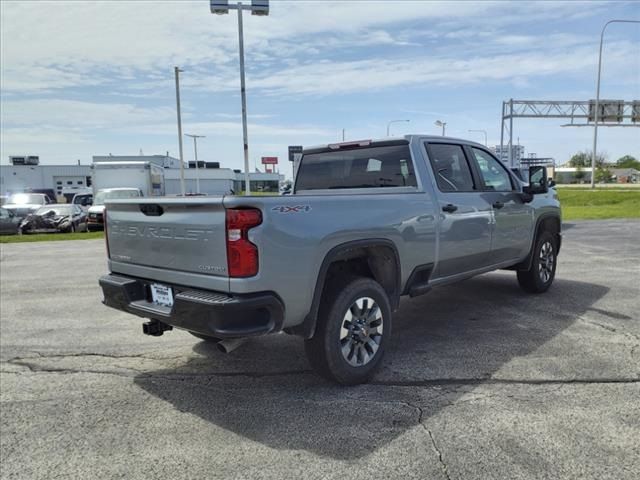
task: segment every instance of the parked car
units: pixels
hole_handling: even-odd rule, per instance
[[[93,204],[93,193],[80,193],[74,195],[72,199],[71,203],[79,206],[82,210],[86,212]]]
[[[223,349],[231,348],[241,338],[283,331],[303,337],[309,362],[319,374],[344,385],[368,381],[380,364],[392,330],[392,313],[398,309],[401,295],[415,296],[498,268],[513,270],[523,291],[542,294],[553,284],[561,241],[561,215],[558,197],[548,190],[545,166],[531,166],[525,185],[483,145],[454,138],[414,135],[391,140],[347,142],[304,150],[291,196],[227,196],[221,197],[136,199],[107,203],[106,233],[109,274],[100,279],[106,305],[150,320],[143,324],[143,333],[156,336],[175,327],[216,342]]]
[[[104,229],[103,220],[103,215],[105,207],[105,202],[109,200],[120,199],[137,198],[142,196],[142,191],[138,188],[110,188],[106,189],[102,189],[97,192],[92,205],[88,209],[88,227],[89,231],[95,231]]]
[[[52,204],[41,208],[21,221],[20,227],[23,233],[48,233],[63,232],[67,233],[74,232],[87,232],[87,219],[86,214],[78,205],[68,204]]]
[[[10,195],[6,204],[2,206],[13,213],[17,218],[24,218],[28,215],[36,211],[43,206],[49,204],[53,203],[49,197],[45,194],[39,193],[18,193]]]
[[[13,212],[0,206],[0,234],[16,234],[20,233],[20,219],[16,217]]]

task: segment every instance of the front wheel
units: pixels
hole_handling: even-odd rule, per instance
[[[530,293],[542,293],[548,290],[552,283],[555,277],[557,262],[557,244],[553,234],[549,232],[545,231],[536,239],[530,269],[517,272],[518,282],[522,289]]]
[[[319,312],[317,328],[314,337],[305,341],[305,348],[308,360],[316,372],[325,378],[347,386],[366,382],[371,378],[381,363],[387,341],[391,333],[391,311],[388,296],[382,287],[375,281],[369,278],[357,278],[337,283],[323,297],[323,305]]]

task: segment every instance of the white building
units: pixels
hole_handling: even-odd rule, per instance
[[[62,201],[63,188],[66,193],[73,188],[81,189],[91,187],[92,165],[0,165],[0,195],[29,191],[49,190]],[[213,195],[230,193],[232,189],[238,194],[244,190],[244,174],[228,168],[188,168],[185,163],[185,193],[197,193],[196,178],[200,179],[200,193]],[[97,163],[111,161],[149,161],[165,168],[165,195],[180,195],[180,177],[179,160],[165,155],[153,155],[143,156],[94,156],[93,160]],[[251,191],[278,193],[280,182],[284,180],[284,176],[276,173],[266,173],[256,172],[250,174]]]
[[[227,168],[184,168],[185,180],[185,193],[190,194],[197,193],[197,183],[199,182],[199,192],[214,195],[228,194],[233,190],[236,194],[244,191],[244,174]],[[278,193],[280,182],[284,180],[284,176],[276,173],[266,173],[256,172],[250,174],[250,187],[252,192],[263,192]],[[165,189],[166,195],[180,195],[180,169],[166,169],[165,174]]]
[[[180,169],[180,160],[171,156],[167,155],[143,155],[127,156],[119,155],[97,156],[92,157],[94,163],[120,161],[139,161],[150,162],[164,168],[173,168]]]
[[[509,163],[509,146],[507,145],[499,146],[501,145],[496,145],[491,149],[502,162],[508,165]],[[512,156],[514,165],[519,165],[522,158],[524,158],[525,147],[522,145],[512,145]]]
[[[87,165],[0,165],[0,194],[5,195],[27,191],[52,190],[56,196],[62,195],[63,188],[68,189],[74,187],[79,189],[91,186],[91,166]]]

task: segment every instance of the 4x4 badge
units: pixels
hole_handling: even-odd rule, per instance
[[[296,206],[276,206],[271,209],[272,211],[280,213],[303,213],[308,212],[312,209],[310,205],[298,205]]]

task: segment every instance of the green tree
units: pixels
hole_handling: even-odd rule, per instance
[[[610,183],[612,175],[610,171],[605,167],[597,167],[596,170],[595,178],[595,182],[600,183]]]
[[[581,181],[585,178],[586,174],[586,173],[581,165],[577,165],[576,170],[574,177],[578,184],[583,182]]]
[[[568,163],[570,167],[590,167],[591,165],[592,154],[588,151],[580,151],[571,157]],[[606,156],[599,154],[596,157],[596,166],[602,166],[606,161]]]
[[[616,162],[616,166],[619,168],[634,168],[640,171],[640,161],[634,157],[630,155],[625,155],[619,158]]]

